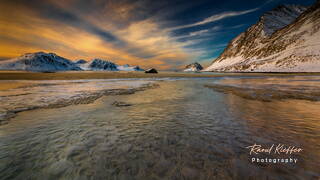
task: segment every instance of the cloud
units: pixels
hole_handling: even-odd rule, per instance
[[[207,41],[209,39],[213,40],[214,38],[215,37],[225,33],[229,33],[231,31],[229,30],[237,29],[241,27],[245,26],[245,24],[238,24],[240,25],[228,26],[215,26],[207,29],[203,29],[195,31],[193,31],[187,34],[174,36],[173,38],[176,40],[178,40],[184,42],[185,46],[189,46],[190,45],[199,43],[203,41]]]
[[[192,27],[206,24],[218,21],[226,18],[238,16],[250,13],[256,11],[261,8],[253,8],[255,9],[251,9],[243,11],[233,11],[225,12],[218,14],[213,15],[202,20],[191,24],[189,24],[178,26],[169,29],[171,30],[175,30],[179,29]]]
[[[119,64],[125,64],[138,65],[143,68],[154,67],[161,69],[172,69],[189,62],[193,56],[187,52],[182,43],[175,41],[168,32],[164,31],[159,22],[151,19],[135,21],[130,21],[126,28],[122,28],[108,20],[104,21],[92,21],[97,14],[82,14],[62,5],[53,4],[49,1],[34,4],[37,0],[30,0],[34,3],[30,5],[25,5],[15,6],[15,3],[0,4],[0,8],[7,11],[0,14],[0,24],[1,28],[0,43],[0,57],[8,58],[19,56],[24,53],[40,51],[53,52],[70,59],[91,59],[97,57],[113,61]],[[100,11],[100,15],[104,15],[104,11]],[[111,22],[106,26],[106,22]]]
[[[53,52],[70,59],[91,59],[97,57],[113,61],[120,64],[140,65],[144,68],[153,67],[161,69],[173,69],[193,61],[208,52],[212,52],[214,50],[198,49],[196,48],[208,45],[202,42],[206,42],[213,41],[216,32],[228,27],[221,26],[217,26],[207,29],[199,29],[192,32],[188,31],[183,35],[175,35],[166,27],[175,25],[176,21],[185,17],[172,17],[177,13],[194,8],[194,2],[186,2],[178,0],[166,1],[160,1],[144,0],[140,1],[122,0],[113,1],[95,0],[90,1],[82,0],[48,0],[44,1],[38,0],[3,0],[0,4],[0,26],[1,30],[0,39],[0,57],[15,57],[27,52],[44,51],[49,52]],[[247,13],[251,10],[243,11],[227,12],[211,16],[195,23],[184,25],[190,27],[217,21],[225,18]]]

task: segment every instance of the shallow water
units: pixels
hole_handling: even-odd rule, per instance
[[[83,104],[51,109],[39,109],[20,113],[7,124],[0,127],[0,179],[318,179],[320,175],[319,169],[320,159],[320,101],[311,101],[291,99],[264,101],[243,98],[232,93],[224,93],[218,92],[203,86],[210,84],[228,84],[227,79],[202,79],[167,81],[157,82],[161,87],[138,92],[130,95],[110,96],[105,96],[90,104]],[[302,153],[289,155],[261,154],[256,157],[281,158],[298,158],[298,163],[282,163],[278,164],[268,163],[252,163],[247,147],[255,143],[267,146],[278,143],[303,148]],[[116,107],[111,104],[116,101],[124,102],[133,105],[124,107]],[[244,79],[237,78],[232,80],[231,86]],[[282,85],[290,79],[279,79]],[[263,79],[255,79],[256,82],[267,82]],[[314,77],[309,80],[315,82]],[[317,84],[312,86],[317,89]],[[304,78],[307,82],[308,77]]]
[[[0,80],[0,86],[6,86],[10,85],[11,87],[0,90],[0,122],[6,120],[17,112],[38,108],[50,106],[63,106],[63,104],[72,104],[79,101],[90,98],[96,97],[103,93],[107,90],[120,89],[136,88],[141,86],[152,82],[151,80],[129,80],[125,79],[117,80],[102,80],[97,79],[93,80],[52,80],[42,81],[20,80]]]

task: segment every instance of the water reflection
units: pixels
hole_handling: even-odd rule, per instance
[[[11,121],[8,125],[0,126],[0,168],[2,179],[136,179],[286,179],[310,179],[319,177],[320,173],[316,165],[320,163],[319,130],[319,102],[296,100],[274,101],[268,102],[244,99],[238,96],[216,92],[202,87],[214,80],[160,81],[160,88],[151,89],[131,95],[109,96],[99,99],[94,104],[78,105],[55,109],[36,110],[21,113]],[[267,144],[280,143],[301,146],[305,151],[297,157],[300,163],[283,165],[265,165],[250,163],[250,156],[246,147],[255,143]],[[112,105],[115,100],[132,104],[126,107],[116,107]]]
[[[217,91],[225,93],[230,93],[249,99],[267,101],[275,100],[292,99],[297,99],[315,101],[320,101],[320,78],[317,76],[295,76],[283,77],[271,77],[249,78],[237,78],[223,79],[214,83],[210,83],[205,85],[206,87],[211,88]]]

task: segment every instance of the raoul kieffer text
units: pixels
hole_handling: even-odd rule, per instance
[[[267,147],[262,147],[264,146],[257,144],[252,145],[245,148],[251,149],[250,150],[250,155],[263,153],[274,154],[290,154],[299,153],[303,151],[303,149],[298,147],[292,146],[287,146],[283,144],[277,144],[279,145],[272,144],[271,146]]]

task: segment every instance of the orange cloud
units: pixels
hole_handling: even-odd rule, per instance
[[[113,61],[120,64],[141,65],[143,68],[154,67],[161,69],[176,68],[187,62],[192,60],[192,56],[183,48],[183,44],[177,42],[164,30],[155,22],[151,20],[144,20],[130,23],[127,28],[121,28],[111,23],[106,26],[107,22],[95,21],[93,16],[83,17],[101,29],[112,31],[113,34],[129,44],[127,47],[119,47],[86,30],[55,20],[41,17],[35,12],[22,6],[15,6],[4,3],[0,5],[0,10],[3,10],[0,16],[0,28],[1,32],[0,39],[0,57],[14,57],[29,52],[42,51],[53,52],[70,59],[90,59],[98,57]],[[116,15],[120,14],[120,21],[124,21],[129,18],[130,11],[135,5],[126,4],[121,6],[114,4]],[[75,0],[70,0],[65,4],[58,4],[61,8],[66,8],[72,4]],[[137,56],[136,48],[142,54],[146,54],[146,57]],[[112,20],[118,20],[113,17]]]

